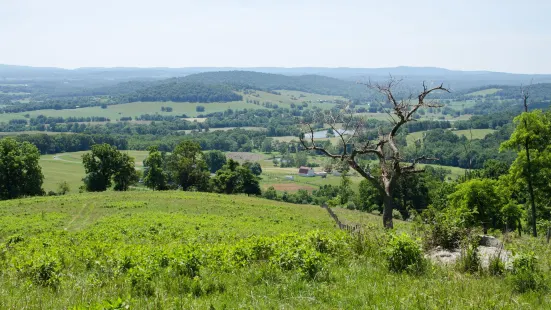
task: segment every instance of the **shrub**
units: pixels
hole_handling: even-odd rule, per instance
[[[60,195],[64,195],[69,192],[70,192],[70,186],[68,182],[66,181],[64,181],[58,184],[58,189],[57,193]]]
[[[499,254],[491,257],[490,256],[488,270],[491,275],[495,276],[499,276],[503,274],[505,270],[505,265],[503,261],[501,259]]]
[[[284,270],[298,270],[308,279],[313,279],[324,269],[326,261],[326,257],[312,248],[303,244],[296,245],[282,245],[271,259],[272,266],[276,266]]]
[[[403,220],[403,218],[401,214],[398,210],[394,210],[393,209],[392,214],[393,219]]]
[[[152,281],[152,277],[151,273],[144,269],[139,267],[136,267],[129,270],[132,288],[138,295],[151,296],[153,295],[155,290]]]
[[[451,250],[460,247],[460,241],[465,238],[467,231],[463,228],[454,220],[450,219],[444,214],[431,208],[429,208],[422,213],[420,217],[415,217],[423,223],[427,223],[427,225],[423,225],[422,230],[424,231],[423,244],[426,249],[434,248],[439,246],[445,249]]]
[[[43,256],[38,259],[37,262],[33,261],[28,265],[28,274],[34,283],[46,287],[56,288],[59,286],[60,282],[61,269],[60,265],[56,259],[48,256]]]
[[[478,248],[480,241],[479,235],[474,237],[468,238],[464,240],[463,245],[461,251],[461,256],[459,260],[459,268],[461,272],[475,273],[481,270],[481,265],[480,258],[478,254]]]
[[[406,234],[392,235],[385,252],[389,271],[396,272],[422,273],[426,267],[426,262],[423,256],[422,251],[416,241]]]
[[[548,289],[542,273],[538,267],[537,260],[534,252],[521,254],[516,256],[513,262],[513,268],[511,277],[511,281],[516,292],[522,293],[530,291],[538,291]]]

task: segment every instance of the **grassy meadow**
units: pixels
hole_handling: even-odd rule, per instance
[[[472,139],[482,139],[487,135],[492,133],[496,131],[492,129],[473,129],[471,130],[452,130],[451,132],[459,136],[466,136],[469,140],[471,137],[471,133],[472,135]],[[416,132],[410,133],[406,136],[406,141],[408,145],[412,145],[416,140],[424,138],[423,137],[423,135],[427,132],[425,131],[420,131]]]
[[[295,205],[243,196],[168,191],[164,192],[110,192],[20,199],[0,202],[0,309],[116,309],[128,307],[132,309],[263,309],[267,308],[302,309],[546,309],[551,300],[546,292],[514,293],[507,277],[461,273],[450,267],[431,265],[423,275],[393,273],[387,270],[384,253],[387,236],[382,230],[379,216],[342,209],[334,210],[343,221],[362,224],[365,233],[361,237],[339,231],[325,210],[317,206]],[[542,238],[524,243],[526,248],[538,250],[547,274],[551,263],[549,247],[545,247]],[[397,231],[415,233],[411,223],[396,221]],[[513,237],[512,245],[521,241]]]
[[[68,182],[70,188],[70,192],[78,192],[79,188],[82,184],[82,179],[84,178],[85,174],[84,168],[82,164],[82,155],[87,152],[73,152],[50,155],[42,155],[39,162],[44,176],[44,182],[43,187],[46,192],[51,191],[57,191],[59,184],[64,181]],[[143,169],[143,160],[147,157],[148,151],[122,151],[127,153],[135,159],[137,169]]]

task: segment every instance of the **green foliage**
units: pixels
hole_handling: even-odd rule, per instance
[[[159,152],[157,147],[150,147],[148,157],[144,161],[144,185],[154,190],[166,190],[168,187],[167,181],[168,177],[163,169],[163,155]]]
[[[426,262],[419,244],[408,235],[404,233],[399,235],[393,235],[390,240],[385,251],[385,253],[388,269],[393,272],[404,272],[416,274],[424,272],[426,268]]]
[[[113,181],[115,182],[115,190],[120,191],[124,191],[128,190],[129,186],[136,183],[139,180],[134,167],[134,159],[127,154],[122,153],[114,146],[106,144],[92,146],[91,152],[84,154],[82,157],[83,164],[87,175],[84,179],[85,187],[86,191],[104,191],[111,186]]]
[[[339,194],[338,194],[340,198],[339,204],[345,206],[348,202],[352,197],[354,193],[351,187],[351,181],[349,177],[347,175],[348,170],[345,170],[341,175],[341,181],[339,187]]]
[[[38,149],[33,145],[27,142],[20,143],[11,138],[5,138],[0,140],[0,199],[10,199],[28,196],[43,195],[42,185],[44,177],[41,168],[38,163],[40,155]]]
[[[461,256],[458,262],[458,267],[460,271],[470,273],[476,273],[482,270],[480,258],[478,251],[480,240],[480,236],[471,236],[471,237],[464,239],[461,249]]]
[[[131,185],[135,184],[139,181],[139,177],[136,171],[134,158],[125,153],[120,153],[118,160],[118,166],[114,174],[113,179],[115,184],[114,186],[114,190],[119,191],[124,191],[128,190]]]
[[[500,276],[504,274],[505,272],[505,264],[501,258],[499,252],[499,254],[491,256],[489,259],[488,271],[490,275],[496,276]]]
[[[84,154],[82,159],[86,174],[84,181],[86,190],[94,192],[99,191],[104,191],[111,186],[113,181],[115,182],[115,190],[120,191],[124,191],[128,190],[129,186],[136,183],[139,180],[134,167],[135,166],[134,159],[127,154],[122,153],[114,146],[106,144],[92,145],[91,152]]]
[[[225,154],[222,152],[218,150],[214,150],[205,153],[205,160],[209,169],[210,173],[214,173],[223,167],[227,160]]]
[[[68,182],[66,181],[62,181],[62,182],[58,184],[58,189],[57,194],[61,195],[65,195],[67,193],[71,191],[70,186]]]
[[[445,249],[451,250],[459,247],[461,240],[466,237],[466,229],[462,227],[461,223],[459,223],[456,217],[440,211],[432,207],[427,208],[418,218],[418,222],[422,225],[421,229],[423,233],[423,240],[424,248],[429,249],[435,248],[439,246]]]
[[[383,205],[383,199],[378,189],[374,186],[372,182],[368,180],[362,180],[359,185],[358,192],[354,200],[355,204],[359,210],[370,212],[374,210],[382,210],[381,206]]]
[[[245,167],[249,168],[251,171],[255,176],[259,176],[262,174],[262,170],[261,165],[257,162],[253,162],[245,161],[242,166]]]
[[[455,215],[465,227],[469,227],[482,226],[486,228],[491,227],[501,227],[501,211],[504,204],[504,198],[499,191],[497,181],[489,179],[473,179],[457,185],[455,192],[449,195],[450,205]]]
[[[522,113],[513,120],[516,126],[509,140],[505,142],[501,145],[501,150],[514,150],[518,151],[516,159],[510,167],[510,182],[516,195],[520,201],[530,201],[529,193],[527,193],[528,180],[530,179],[534,190],[534,202],[536,206],[535,214],[530,210],[530,222],[537,222],[537,219],[551,219],[551,182],[548,181],[551,177],[551,146],[549,142],[551,139],[551,112],[548,111],[544,113],[540,109],[535,111]],[[530,153],[530,168],[529,170],[527,151]]]
[[[513,270],[510,279],[516,292],[522,293],[530,291],[537,291],[546,290],[548,287],[544,277],[539,267],[536,255],[532,251],[527,253],[522,253],[516,256],[513,261]]]
[[[232,159],[229,159],[227,163],[221,169],[217,171],[215,176],[211,180],[215,192],[230,194],[244,193],[250,195],[260,195],[261,193],[259,182],[259,178],[253,174],[252,170],[245,166],[240,166],[240,164]]]
[[[208,189],[209,176],[208,167],[206,163],[204,155],[201,150],[201,146],[197,142],[186,140],[178,144],[172,153],[167,159],[167,171],[169,174],[172,181],[184,190],[188,190],[193,188],[199,191],[207,191]]]

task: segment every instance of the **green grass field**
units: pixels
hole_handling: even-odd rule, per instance
[[[496,88],[487,88],[489,89],[485,89],[474,92],[473,92],[466,95],[475,96],[482,96],[491,95],[496,93],[502,89]]]
[[[491,276],[486,273],[466,274],[449,267],[430,265],[423,275],[388,272],[385,258],[388,236],[382,230],[379,216],[342,209],[334,210],[342,220],[351,224],[361,224],[365,232],[362,239],[339,231],[325,210],[317,206],[295,205],[244,196],[169,191],[165,192],[109,192],[20,199],[0,202],[0,309],[153,309],[372,309],[546,309],[551,300],[547,292],[515,293],[507,277]],[[549,277],[550,251],[543,238],[513,237],[511,245],[518,249],[538,251],[545,274]],[[396,231],[414,234],[414,225],[396,220]]]
[[[87,152],[73,152],[71,153],[64,153],[53,155],[44,155],[40,157],[39,163],[42,168],[44,179],[43,187],[46,192],[51,191],[57,191],[59,184],[64,181],[68,182],[70,188],[70,192],[78,192],[79,188],[82,184],[82,179],[84,178],[85,174],[84,168],[82,164],[82,155]],[[137,169],[141,169],[143,166],[143,161],[146,157],[148,153],[147,151],[122,151],[126,153],[126,152],[135,159]]]
[[[471,132],[472,134],[472,139],[482,139],[487,135],[496,131],[492,129],[473,129],[471,130],[452,130],[453,133],[459,136],[466,136],[469,140],[471,137]],[[406,140],[408,145],[412,145],[416,140],[421,139],[426,132],[427,131],[417,131],[419,132],[414,132],[407,135]]]
[[[111,105],[104,109],[100,107],[90,107],[73,109],[57,110],[41,110],[16,113],[0,114],[0,122],[7,122],[12,119],[23,119],[26,114],[33,118],[39,115],[65,117],[89,117],[93,116],[106,117],[114,121],[123,117],[135,117],[145,114],[176,115],[185,114],[190,117],[194,117],[200,114],[205,114],[217,112],[222,112],[228,109],[266,109],[261,105],[256,105],[252,103],[246,103],[247,99],[256,100],[261,102],[270,102],[289,109],[291,103],[300,104],[304,101],[312,101],[308,107],[315,106],[325,109],[333,107],[335,103],[322,102],[321,104],[318,100],[330,101],[339,100],[347,101],[344,97],[320,95],[295,91],[287,91],[281,90],[281,95],[277,95],[261,91],[257,91],[253,94],[244,95],[243,101],[239,101],[223,103],[218,102],[214,103],[165,102],[137,102],[115,105]],[[173,108],[173,112],[161,112],[161,106],[168,106]],[[206,107],[204,112],[196,112],[196,107],[200,105]]]
[[[470,139],[472,134],[472,139],[482,139],[489,134],[490,134],[496,131],[497,130],[489,129],[473,129],[471,130],[454,130],[453,133],[460,136],[465,136],[469,139]]]

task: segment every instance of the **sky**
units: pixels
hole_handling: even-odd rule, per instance
[[[465,0],[461,1],[359,0],[256,0],[93,0],[0,0],[0,64],[71,68],[84,67],[350,67],[371,68],[405,66],[421,66],[440,67],[457,70],[485,70],[516,73],[551,73],[551,0]]]

